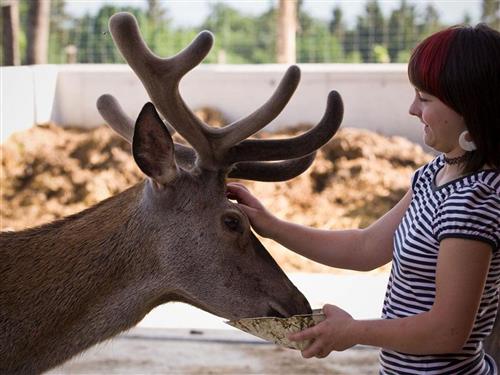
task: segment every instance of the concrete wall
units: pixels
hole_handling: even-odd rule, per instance
[[[95,126],[104,123],[95,106],[97,98],[104,93],[110,93],[116,97],[131,117],[135,118],[148,98],[144,88],[127,65],[48,65],[40,66],[1,68],[2,140],[14,131],[29,128],[32,124],[53,121],[64,126]],[[300,123],[316,123],[323,116],[328,92],[333,89],[339,91],[344,99],[345,111],[343,126],[369,129],[388,135],[400,135],[420,143],[422,130],[418,120],[408,115],[408,108],[413,96],[413,90],[407,79],[406,66],[401,64],[301,64],[302,76],[299,86],[287,107],[266,129],[272,130]],[[204,105],[219,109],[230,122],[252,113],[270,97],[288,67],[284,65],[202,65],[186,75],[180,86],[181,93],[188,106],[195,109]]]

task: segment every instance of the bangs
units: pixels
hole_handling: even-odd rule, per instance
[[[426,92],[437,97],[444,102],[448,102],[444,96],[442,77],[444,68],[446,64],[451,44],[458,30],[456,27],[446,29],[430,36],[421,42],[413,51],[408,66],[408,74],[410,82],[419,90]]]

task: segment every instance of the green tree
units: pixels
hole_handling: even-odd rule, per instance
[[[269,49],[268,54],[261,49],[270,47],[269,38],[264,33],[269,33],[269,26],[267,22],[273,19],[273,28],[274,28],[276,12],[266,13],[266,17],[260,19],[260,24],[264,29],[257,29],[255,26],[255,19],[249,16],[243,15],[235,9],[223,3],[210,4],[210,10],[208,15],[202,26],[203,29],[207,29],[213,32],[216,36],[215,46],[210,54],[206,61],[213,62],[244,63],[254,63],[274,61],[274,49]],[[261,61],[265,56],[270,56],[266,61]]]
[[[276,51],[277,32],[276,28],[277,8],[271,7],[265,12],[255,18],[255,29],[259,31],[256,33],[255,46],[252,56],[252,61],[260,63],[268,63],[275,62],[275,55],[272,51]]]
[[[495,30],[500,30],[500,0],[482,0],[482,6],[481,21],[487,23],[491,27],[497,29]]]
[[[374,62],[379,63],[388,63],[391,61],[387,49],[384,45],[376,44],[373,47],[373,56]]]
[[[301,33],[306,34],[312,33],[311,32],[314,27],[315,20],[314,19],[304,8],[304,0],[298,0],[297,6],[298,6],[297,14],[298,18],[298,34],[300,35]]]
[[[467,11],[466,11],[463,16],[463,20],[462,23],[466,25],[470,25],[472,22],[472,18],[471,14]]]
[[[147,0],[147,5],[146,16],[149,22],[152,27],[163,27],[167,20],[166,13],[166,9],[162,7],[160,0]]]
[[[297,61],[304,63],[323,63],[343,61],[344,57],[342,47],[337,38],[330,33],[328,24],[315,19],[310,28],[309,32],[300,35],[297,41]]]
[[[171,19],[168,17],[167,10],[163,8],[160,0],[147,0],[147,6],[145,14],[145,21],[144,25],[141,25],[141,31],[151,50],[160,56],[168,56],[178,52],[176,48],[178,42],[179,36],[174,33],[171,27]]]
[[[364,15],[358,16],[357,27],[356,25],[359,41],[359,50],[363,58],[364,63],[373,61],[373,47],[375,44],[386,45],[385,36],[385,25],[386,23],[382,12],[377,0],[367,0],[365,6]]]
[[[329,23],[329,28],[330,32],[335,38],[338,44],[342,47],[342,51],[341,55],[340,60],[343,61],[345,56],[345,37],[347,29],[344,19],[342,8],[338,6],[332,9],[332,17]]]
[[[387,49],[390,60],[394,62],[400,60],[401,56],[401,52],[409,51],[413,46],[417,36],[416,15],[415,5],[411,5],[405,0],[401,0],[399,7],[391,12],[388,23],[388,47]]]
[[[144,13],[141,9],[133,7],[118,7],[111,5],[105,5],[99,9],[95,16],[88,14],[84,15],[78,22],[71,39],[75,40],[78,51],[78,61],[82,63],[115,63],[119,62],[123,63],[124,61],[119,52],[115,46],[108,29],[108,22],[110,17],[114,14],[121,11],[126,11],[132,13],[137,18],[138,22],[141,27],[147,23],[147,19]]]
[[[332,9],[332,17],[329,23],[329,29],[331,33],[337,36],[342,36],[344,33],[346,28],[343,17],[343,13],[342,9],[338,6],[336,6],[336,7]]]
[[[439,17],[439,13],[432,4],[428,4],[425,9],[422,22],[418,28],[418,39],[422,39],[444,28],[440,21]]]
[[[356,29],[352,30],[347,30],[344,35],[344,38],[342,42],[343,49],[346,60],[346,62],[354,62],[358,63],[362,62],[362,57],[359,51],[359,37],[358,33]]]
[[[66,63],[65,48],[72,43],[70,40],[70,30],[74,25],[75,20],[66,12],[66,0],[52,0],[51,3],[50,32],[49,41],[49,63]]]

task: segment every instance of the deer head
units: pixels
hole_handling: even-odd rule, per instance
[[[283,140],[252,140],[246,138],[263,127],[275,117],[287,103],[298,83],[300,72],[296,66],[289,68],[276,91],[264,105],[249,116],[220,129],[214,129],[203,123],[187,108],[178,91],[179,82],[184,74],[201,62],[213,43],[211,33],[203,32],[184,50],[172,58],[162,59],[152,54],[143,42],[135,19],[128,13],[119,13],[110,19],[111,33],[120,51],[144,84],[153,102],[145,105],[135,122],[126,116],[114,97],[103,95],[96,104],[104,118],[119,134],[131,143],[134,160],[148,178],[137,185],[86,210],[58,221],[19,232],[0,233],[0,307],[0,373],[18,374],[39,373],[57,365],[83,350],[137,324],[154,306],[170,301],[184,301],[227,319],[260,316],[286,316],[310,312],[308,301],[293,285],[251,231],[247,217],[225,195],[225,178],[230,177],[267,181],[287,180],[303,172],[313,162],[315,150],[328,141],[339,127],[343,112],[340,96],[335,92],[330,93],[325,114],[317,126],[300,136]],[[187,140],[192,147],[175,144],[166,126],[156,111],[155,106],[169,123]]]
[[[141,207],[147,217],[147,237],[155,236],[154,250],[164,277],[161,283],[166,286],[163,295],[165,301],[174,299],[187,302],[217,315],[231,319],[254,316],[286,316],[310,312],[310,306],[304,297],[293,285],[251,231],[247,217],[225,195],[225,177],[266,181],[287,180],[302,173],[313,161],[316,150],[331,138],[340,125],[343,113],[341,98],[335,91],[329,94],[326,112],[317,126],[300,136],[283,140],[251,140],[247,138],[262,128],[277,116],[290,99],[300,79],[300,69],[295,66],[290,67],[274,93],[264,105],[248,116],[225,127],[217,129],[205,124],[192,113],[181,97],[178,87],[182,77],[201,62],[213,44],[212,33],[205,31],[200,33],[188,47],[171,58],[159,58],[148,49],[141,35],[135,18],[130,13],[118,13],[111,17],[109,25],[113,39],[125,59],[144,85],[153,103],[146,103],[135,122],[126,115],[115,98],[107,94],[99,98],[97,105],[102,116],[115,131],[131,143],[134,158],[138,166],[147,177]],[[193,148],[174,143],[167,127],[169,123]],[[164,123],[156,111],[155,106],[168,123]]]

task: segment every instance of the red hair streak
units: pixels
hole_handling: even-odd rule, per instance
[[[427,38],[418,45],[411,62],[411,79],[417,88],[437,97],[444,102],[449,105],[449,102],[445,96],[445,93],[440,82],[440,78],[445,67],[451,44],[457,32],[458,28],[449,28],[434,34]]]

